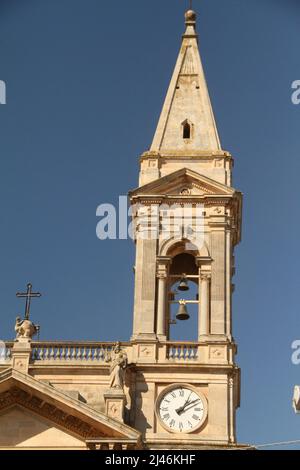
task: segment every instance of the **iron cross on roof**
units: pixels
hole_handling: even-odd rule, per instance
[[[31,300],[33,298],[37,298],[41,297],[41,294],[32,292],[32,284],[29,283],[27,286],[27,292],[25,293],[18,293],[15,295],[19,298],[26,298],[25,313],[25,320],[29,320],[30,316],[30,312]]]

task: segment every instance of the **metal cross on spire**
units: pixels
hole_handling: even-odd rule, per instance
[[[192,10],[193,8],[193,0],[189,0],[189,9]]]
[[[19,298],[26,298],[25,311],[25,320],[29,320],[30,316],[30,312],[31,300],[33,298],[37,298],[41,297],[41,294],[32,292],[32,284],[29,283],[27,286],[27,292],[25,293],[18,293],[15,295]]]

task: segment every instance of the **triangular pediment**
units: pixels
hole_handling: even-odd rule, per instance
[[[56,439],[59,432],[70,436],[70,442],[74,439],[84,443],[90,439],[102,439],[125,440],[134,444],[139,442],[140,438],[140,433],[128,426],[120,422],[109,417],[102,413],[54,388],[50,385],[35,379],[28,375],[23,374],[12,369],[0,373],[0,416],[2,416],[10,410],[20,414],[20,410],[24,410],[29,417],[27,422],[36,421],[40,423],[40,427],[44,427],[44,432],[55,429],[57,432],[55,433]]]
[[[51,448],[61,448],[63,443],[64,449],[86,449],[85,439],[67,430],[50,420],[19,405],[14,405],[0,412],[0,449],[7,448],[22,448],[24,449],[41,448],[41,445],[44,449]]]
[[[131,197],[138,196],[161,196],[165,195],[172,196],[190,197],[205,196],[231,196],[236,192],[233,188],[222,184],[211,179],[192,170],[185,168],[177,171],[149,183],[129,193]]]

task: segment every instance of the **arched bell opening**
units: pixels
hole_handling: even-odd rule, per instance
[[[198,341],[198,304],[194,304],[188,303],[192,299],[196,299],[198,295],[198,287],[192,282],[189,292],[183,296],[181,292],[178,297],[179,302],[169,304],[169,330],[168,339],[171,341]],[[183,301],[187,303],[180,303]],[[174,286],[172,290],[174,292]]]
[[[178,242],[164,244],[164,249],[161,254],[157,259],[157,300],[156,323],[156,331],[158,338],[177,341],[197,341],[206,340],[210,332],[210,308],[211,302],[210,293],[211,265],[212,261],[207,250],[205,244],[205,251],[201,251],[189,243],[185,239]]]
[[[169,270],[168,281],[167,321],[168,339],[178,341],[198,341],[198,335],[199,289],[199,269],[196,263],[196,259],[193,254],[185,252],[177,254],[172,258],[172,262]]]
[[[184,273],[185,273],[190,276],[198,276],[198,267],[197,267],[195,258],[192,254],[188,253],[184,252],[186,253],[181,253],[177,255],[172,259],[172,263],[170,269],[170,275],[180,276]],[[190,277],[191,281],[195,282],[195,277]]]

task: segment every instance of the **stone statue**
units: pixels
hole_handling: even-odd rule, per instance
[[[36,325],[29,320],[23,320],[19,317],[16,318],[15,330],[17,334],[16,339],[22,338],[31,339],[37,334],[39,330],[39,326]]]
[[[128,358],[126,352],[122,351],[119,341],[113,349],[113,353],[111,358],[110,377],[110,388],[123,390],[124,386],[126,369],[128,365]]]

